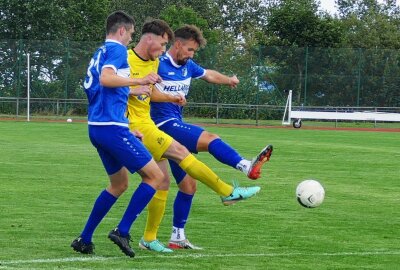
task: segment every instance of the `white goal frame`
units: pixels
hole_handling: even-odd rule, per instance
[[[362,120],[369,121],[396,122],[400,122],[400,113],[393,113],[374,111],[335,111],[314,111],[292,110],[292,90],[290,90],[288,96],[283,117],[282,121],[282,125],[290,125],[293,120],[300,121],[303,119],[328,120],[353,120],[357,121]]]

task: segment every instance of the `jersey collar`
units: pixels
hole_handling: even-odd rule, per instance
[[[124,45],[122,43],[116,40],[112,39],[106,39],[105,42],[110,42],[119,43],[117,44]]]
[[[170,59],[170,61],[174,67],[179,68],[182,66],[180,65],[178,65],[173,59],[171,55],[170,55],[167,51],[165,55]]]

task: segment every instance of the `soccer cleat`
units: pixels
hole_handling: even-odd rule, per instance
[[[269,161],[269,160],[272,154],[273,149],[273,145],[268,145],[252,160],[250,168],[247,177],[254,180],[260,178],[261,174],[261,168],[265,162]]]
[[[157,239],[149,242],[146,241],[142,238],[139,243],[139,248],[146,250],[148,250],[157,252],[170,253],[174,251],[166,247],[158,240]]]
[[[130,246],[129,242],[131,241],[131,238],[129,234],[126,236],[125,237],[121,236],[118,228],[115,228],[109,233],[108,238],[115,244],[119,247],[124,254],[130,257],[134,257],[135,256],[135,252],[134,251]]]
[[[198,250],[202,250],[203,248],[196,246],[191,243],[190,243],[188,239],[184,239],[186,240],[176,241],[170,240],[168,247],[172,249],[189,249]]]
[[[74,251],[79,252],[83,254],[94,254],[94,249],[95,247],[93,243],[91,242],[87,244],[82,241],[84,240],[80,237],[75,238],[71,244],[71,248],[72,247]]]
[[[231,195],[224,197],[221,196],[222,203],[227,206],[235,203],[239,201],[247,199],[254,196],[255,195],[259,192],[261,188],[257,186],[249,187],[239,187],[237,183],[235,181],[234,185],[234,189]]]

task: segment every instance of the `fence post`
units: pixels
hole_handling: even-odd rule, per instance
[[[65,81],[64,86],[65,84],[65,100],[69,99],[68,98],[68,86],[69,68],[69,39],[67,38],[65,39],[66,55],[66,62],[65,75],[64,79]],[[64,115],[66,115],[67,111],[67,104],[65,101],[64,106]]]
[[[308,73],[308,55],[309,51],[308,50],[308,46],[306,46],[305,55],[305,73],[304,77],[305,75],[304,88],[304,104],[306,107],[307,103],[306,99],[307,97],[307,81],[308,77],[307,79]]]
[[[357,90],[357,107],[359,107],[360,92],[361,78],[361,56],[362,50],[361,48],[357,49],[359,50],[359,54],[358,69],[358,73]]]
[[[27,53],[27,120],[29,123],[30,119],[30,55],[31,54]]]
[[[19,114],[19,97],[17,97],[16,104],[16,118],[18,118]]]
[[[216,114],[216,124],[219,124],[219,103],[217,103]]]
[[[22,39],[19,39],[17,47],[17,84],[16,91],[16,95],[18,98],[20,94],[21,82],[21,75],[22,69],[21,64],[22,66],[22,60],[23,48],[23,44]]]
[[[256,126],[258,126],[259,125],[258,120],[258,110],[259,106],[257,103],[256,108]]]

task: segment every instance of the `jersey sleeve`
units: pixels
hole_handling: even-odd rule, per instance
[[[202,67],[192,60],[191,59],[189,63],[190,65],[191,77],[197,79],[202,77],[205,76],[206,70]]]
[[[125,68],[126,68],[127,60],[127,53],[126,49],[122,46],[110,46],[107,52],[108,56],[105,61],[103,67],[109,67],[113,69],[117,74],[119,70]]]

